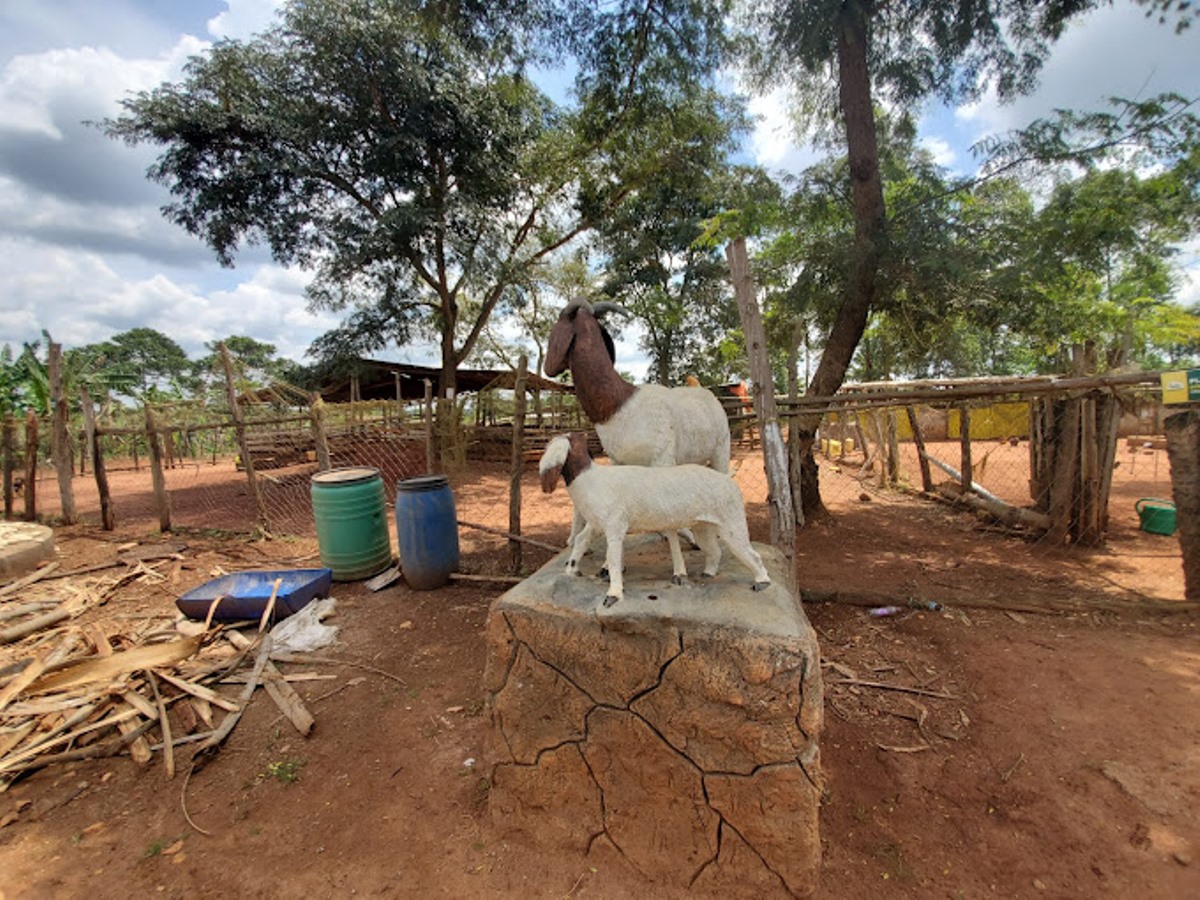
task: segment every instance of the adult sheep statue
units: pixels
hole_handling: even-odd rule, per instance
[[[604,451],[614,463],[623,465],[666,466],[688,464],[706,465],[721,472],[729,472],[731,440],[728,419],[722,404],[709,389],[690,386],[670,387],[654,384],[634,385],[621,378],[614,367],[615,355],[613,340],[600,320],[609,312],[630,313],[618,304],[604,301],[592,305],[582,300],[569,303],[562,311],[550,334],[543,369],[550,378],[570,368],[579,404],[592,423]]]

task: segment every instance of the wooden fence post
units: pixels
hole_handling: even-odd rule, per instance
[[[146,432],[153,490],[159,515],[160,531],[166,532],[171,530],[170,499],[166,489],[163,467],[163,455],[154,414],[150,405],[146,403],[144,407],[146,426]]]
[[[325,425],[325,403],[319,394],[314,394],[310,403],[311,425],[319,470],[325,471],[331,468],[331,462]]]
[[[746,344],[754,393],[753,398],[761,436],[770,496],[772,544],[781,549],[788,561],[789,573],[795,553],[795,533],[797,522],[789,483],[787,457],[783,442],[778,415],[763,323],[750,270],[744,237],[736,237],[725,248]]]
[[[1080,399],[1081,421],[1080,448],[1080,489],[1078,542],[1092,546],[1102,542],[1101,521],[1099,502],[1100,475],[1099,470],[1099,449],[1097,443],[1097,404],[1094,396],[1090,395]]]
[[[113,506],[102,449],[100,432],[97,426],[96,416],[92,399],[85,386],[80,386],[81,406],[85,421],[85,432],[93,461],[93,474],[97,485],[101,515],[102,530],[111,531],[115,529],[115,518]],[[86,451],[81,455],[86,456]]]
[[[1078,398],[1072,398],[1059,402],[1054,402],[1057,438],[1054,442],[1053,476],[1050,485],[1050,507],[1051,525],[1046,538],[1053,544],[1062,544],[1073,531],[1076,520],[1076,498],[1078,491],[1078,477],[1080,452],[1081,404]]]
[[[38,420],[35,412],[31,409],[26,411],[25,431],[25,475],[23,488],[24,502],[24,520],[29,521],[35,521],[37,517],[37,505],[36,500],[37,488],[38,455],[39,449]]]
[[[434,424],[433,415],[432,380],[427,378],[424,382],[424,414],[425,434],[426,474],[431,474],[435,471],[433,446],[434,448],[433,434]]]
[[[915,447],[918,453],[918,460],[922,481],[922,490],[927,493],[932,492],[933,486],[929,462],[925,455],[925,446],[916,408],[909,404],[905,409],[912,433]]]
[[[15,423],[12,417],[5,415],[3,423],[2,439],[3,459],[3,483],[4,505],[4,519],[11,519],[13,510],[14,486],[13,478],[15,447]]]
[[[520,354],[514,384],[514,397],[512,439],[512,468],[510,478],[509,532],[518,537],[521,533],[521,479],[524,468],[524,423],[526,408],[526,392],[528,362],[526,354]],[[518,540],[510,539],[510,573],[515,576],[520,573],[522,562],[522,543]]]
[[[235,426],[235,431],[250,491],[255,501],[259,523],[264,529],[269,528],[269,521],[259,486],[255,474],[253,462],[249,452],[245,426],[237,396],[232,360],[228,350],[223,342],[218,345],[224,370],[227,394],[231,413]]]
[[[960,422],[961,470],[962,478],[961,482],[963,493],[970,492],[973,479],[973,471],[970,435],[970,409],[965,403],[959,406]]]
[[[900,464],[896,414],[893,408],[889,407],[885,410],[886,422],[886,435],[888,447],[888,454],[887,467],[889,484],[894,486],[899,483],[900,471]],[[844,453],[844,440],[841,453]]]
[[[58,481],[61,503],[61,518],[64,525],[74,524],[77,520],[73,491],[73,468],[69,429],[69,407],[65,395],[62,365],[62,349],[60,344],[51,342],[49,346],[48,372],[52,403],[52,457]]]
[[[1170,467],[1178,536],[1182,552],[1186,601],[1200,603],[1200,410],[1192,409],[1168,415],[1164,423]]]

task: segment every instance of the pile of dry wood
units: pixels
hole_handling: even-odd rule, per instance
[[[266,628],[272,603],[260,623],[248,623],[242,628],[190,622],[169,614],[124,619],[114,616],[85,616],[131,580],[165,580],[154,564],[130,560],[121,572],[97,578],[49,578],[53,565],[0,589],[0,793],[22,773],[56,763],[127,753],[140,765],[149,765],[158,753],[169,777],[175,774],[177,748],[184,744],[200,744],[191,758],[194,766],[212,757],[232,729],[260,684],[301,733],[307,735],[315,722],[293,688],[270,660],[271,637]]]

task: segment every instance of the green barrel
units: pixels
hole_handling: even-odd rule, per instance
[[[333,580],[346,581],[366,579],[382,571],[392,563],[392,554],[389,534],[384,483],[378,470],[371,467],[342,467],[316,473],[311,480],[311,498],[322,565],[333,570]]]

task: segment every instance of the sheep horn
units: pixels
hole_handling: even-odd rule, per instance
[[[608,313],[619,313],[631,318],[633,317],[633,313],[621,305],[611,301],[601,301],[594,304],[591,308],[594,315],[598,318]]]
[[[592,312],[592,306],[586,299],[578,299],[570,302],[566,305],[560,313],[560,319],[570,319],[577,310],[581,308],[585,308]]]

